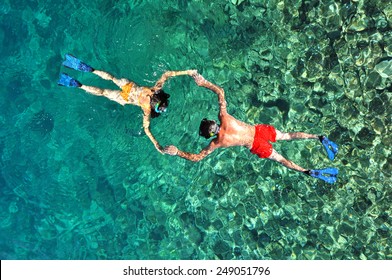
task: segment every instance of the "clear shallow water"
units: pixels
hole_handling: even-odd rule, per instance
[[[392,53],[392,8],[388,1],[325,1],[312,3],[285,1],[223,1],[213,1],[115,1],[72,2],[36,1],[3,1],[0,7],[0,51],[2,58],[0,88],[0,137],[1,165],[0,258],[5,259],[391,259],[391,76],[388,69]],[[165,70],[197,69],[208,79],[225,88],[230,114],[249,123],[270,123],[284,131],[304,131],[328,135],[340,145],[340,154],[334,162],[329,162],[320,144],[310,141],[279,143],[274,147],[285,156],[308,168],[336,167],[340,169],[339,183],[331,186],[288,170],[275,163],[258,159],[243,147],[217,151],[198,164],[158,154],[142,130],[141,109],[131,106],[122,107],[108,100],[55,85],[60,71],[65,71],[86,84],[108,87],[114,86],[94,76],[60,68],[64,53],[72,53],[98,69],[103,69],[120,77],[127,77],[142,85],[152,85]],[[215,118],[218,108],[214,94],[196,87],[190,77],[171,79],[165,87],[172,97],[168,115],[152,120],[152,131],[161,144],[177,144],[181,149],[196,152],[208,143],[197,136],[199,121],[204,117]]]

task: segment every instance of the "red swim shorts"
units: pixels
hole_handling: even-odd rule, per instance
[[[255,126],[255,135],[252,147],[250,151],[252,153],[257,155],[261,158],[268,158],[272,153],[273,148],[271,143],[269,142],[276,142],[276,131],[274,127],[270,125],[261,124]]]

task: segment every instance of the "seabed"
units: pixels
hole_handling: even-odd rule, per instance
[[[185,0],[151,1],[37,1],[3,0],[0,5],[0,46],[2,78],[0,82],[0,259],[9,259],[335,259],[392,259],[391,244],[392,158],[391,154],[392,42],[392,5],[390,0],[324,1],[277,1],[245,0],[189,1]],[[198,164],[159,154],[143,132],[141,109],[134,106],[122,106],[104,98],[89,95],[81,91],[57,86],[58,73],[65,71],[85,84],[111,88],[116,86],[91,74],[60,68],[65,53],[71,53],[94,67],[132,80],[141,85],[152,86],[165,70],[197,69],[207,79],[225,89],[229,114],[249,123],[269,123],[283,131],[302,131],[326,135],[341,147],[334,162],[329,161],[320,143],[313,141],[280,142],[274,146],[277,151],[305,168],[337,167],[340,171],[337,184],[330,185],[287,169],[274,162],[259,159],[244,148],[219,149]],[[216,118],[218,111],[216,95],[196,85],[190,77],[179,77],[169,80],[164,89],[172,96],[168,114],[152,121],[151,131],[162,145],[175,145],[184,151],[197,152],[209,143],[198,136],[198,124],[203,117]]]

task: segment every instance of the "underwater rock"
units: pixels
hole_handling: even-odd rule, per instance
[[[386,163],[382,166],[382,172],[386,174],[387,175],[391,176],[392,172],[392,158],[388,158]]]
[[[264,48],[259,51],[260,57],[262,59],[267,61],[271,61],[273,59],[273,55],[270,49],[268,48]]]
[[[391,19],[392,17],[392,7],[388,1],[386,1],[384,2],[389,3],[389,5],[386,5],[383,10],[383,12],[385,15],[387,19]]]
[[[246,0],[231,0],[231,2],[233,5],[237,5],[238,6],[243,2]]]
[[[245,60],[245,65],[246,70],[252,73],[253,72],[258,72],[262,70],[264,72],[268,71],[267,70],[260,67],[262,66],[260,63],[260,57],[259,53],[253,50],[252,50],[250,51],[249,51]],[[268,67],[270,65],[266,64],[265,63],[264,67]]]
[[[211,225],[211,221],[210,220],[206,215],[204,212],[200,211],[199,213],[199,211],[195,213],[195,223],[199,228],[203,228],[206,229]]]
[[[346,1],[346,3],[345,4],[340,6],[339,13],[340,16],[344,22],[348,22],[357,12],[357,4],[353,3],[349,2],[351,1]],[[358,1],[354,1],[352,2],[356,2]]]
[[[364,31],[366,29],[370,27],[370,19],[364,14],[358,14],[352,18],[347,28],[347,31],[356,32]]]
[[[306,231],[304,230],[299,230],[299,234],[296,235],[296,240],[301,247],[303,247],[307,244],[308,240],[307,238]]]
[[[372,120],[371,124],[374,131],[378,134],[382,134],[385,130],[386,129],[385,125],[381,119],[380,118],[376,118]]]
[[[377,17],[373,18],[375,22],[375,25],[378,30],[386,30],[388,27],[388,20],[386,19],[384,15],[379,14]]]
[[[202,242],[203,238],[203,236],[199,229],[196,226],[190,225],[188,229],[188,237],[191,242],[195,244],[200,244]]]
[[[316,81],[321,79],[324,75],[324,71],[323,63],[324,59],[323,52],[322,54],[319,50],[313,49],[311,49],[306,52],[305,57],[305,61],[304,66],[306,71],[300,76],[310,82],[316,82]]]
[[[371,207],[372,203],[370,199],[367,198],[369,197],[364,196],[362,197],[357,197],[355,200],[354,205],[353,203],[353,208],[357,213],[364,214],[366,213],[369,207]]]
[[[338,30],[342,24],[342,18],[339,14],[339,5],[336,3],[332,3],[329,5],[320,5],[319,9],[319,15],[323,15],[321,16],[320,16],[315,19],[316,21],[321,23],[321,25],[326,30],[324,31],[332,32]]]
[[[351,47],[350,53],[352,57],[355,61],[355,66],[361,66],[365,65],[368,67],[374,65],[375,58],[382,57],[384,54],[381,46],[379,45],[382,40],[382,36],[383,35],[376,31],[370,34],[365,33],[361,33],[353,35],[353,40],[352,44],[356,46]]]
[[[354,105],[350,102],[343,102],[341,105],[342,115],[348,119],[357,119],[360,114],[360,113],[356,106],[352,106]]]
[[[391,78],[392,76],[392,60],[384,60],[376,65],[374,69],[376,71],[379,73],[381,77],[386,78]]]
[[[390,233],[392,230],[392,229],[387,223],[383,223],[377,230],[377,233],[383,238],[388,238],[390,237]]]
[[[375,97],[369,104],[369,111],[372,112],[373,112],[379,116],[384,114],[386,109],[385,106],[385,102],[382,101],[379,97]]]
[[[329,249],[331,249],[334,245],[335,241],[332,234],[333,234],[334,229],[330,226],[325,227],[327,226],[322,225],[320,228],[320,229],[318,237],[323,246]]]
[[[242,230],[237,230],[233,232],[231,236],[232,236],[232,240],[233,239],[235,244],[239,246],[242,246],[244,243],[244,239],[242,235]]]
[[[392,57],[392,31],[390,31],[383,34],[382,42],[381,43],[387,56],[390,57]],[[391,18],[392,16],[392,11],[391,13]]]
[[[366,78],[365,85],[368,90],[377,88],[381,85],[382,79],[378,72],[374,71],[371,71],[367,76]]]
[[[328,78],[332,81],[338,86],[340,86],[340,87],[344,85],[344,81],[341,75],[341,73],[340,66],[338,65],[333,68],[332,68]]]
[[[233,250],[233,254],[237,257],[241,256],[242,252],[242,249],[241,248],[237,246],[237,248],[236,246]]]
[[[213,169],[215,173],[215,174],[223,176],[227,175],[229,170],[233,170],[233,164],[230,162],[226,160],[227,161],[221,161],[223,160],[216,162],[215,167],[214,165]]]
[[[212,227],[217,230],[220,230],[224,226],[222,221],[218,219],[214,220],[212,223]]]
[[[151,231],[150,230],[149,237],[152,241],[153,240],[159,241],[166,237],[168,235],[167,232],[166,228],[163,226],[161,225],[155,228]]]
[[[247,215],[246,214],[246,210],[245,206],[241,203],[240,202],[236,208],[236,215],[243,216]]]
[[[258,247],[261,247],[262,248],[266,246],[271,242],[271,238],[268,234],[264,233],[262,233],[258,235],[257,239]]]
[[[347,89],[346,94],[348,97],[353,99],[354,98],[360,95],[361,91],[361,84],[358,73],[353,71],[348,71],[344,73],[344,77],[345,85]]]
[[[360,143],[360,145],[358,146],[365,148],[372,146],[372,144],[375,138],[375,133],[368,128],[367,127],[363,127],[358,133],[357,136],[358,140]]]
[[[229,245],[224,241],[220,240],[219,240],[214,244],[213,249],[213,250],[216,255],[221,255],[226,253],[230,251],[231,249]]]
[[[244,223],[246,227],[250,230],[252,230],[256,228],[257,219],[256,218],[246,217]]]

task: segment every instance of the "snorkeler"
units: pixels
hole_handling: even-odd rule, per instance
[[[234,117],[227,113],[227,107],[224,95],[224,90],[221,88],[204,79],[200,74],[194,74],[195,81],[198,85],[209,89],[215,92],[218,96],[220,109],[219,116],[220,124],[213,120],[203,119],[200,124],[199,135],[207,139],[216,136],[199,154],[193,154],[179,150],[177,147],[171,145],[164,148],[164,153],[171,155],[175,155],[193,161],[200,161],[216,149],[221,147],[244,146],[250,149],[251,153],[255,154],[261,158],[267,158],[276,161],[289,168],[319,179],[331,184],[336,183],[338,172],[337,168],[327,168],[319,170],[307,170],[288,160],[274,150],[270,142],[275,142],[278,140],[314,139],[320,140],[327,152],[329,159],[333,160],[338,151],[338,146],[325,136],[321,136],[299,132],[281,132],[270,125],[260,124],[255,126],[247,124],[234,118]]]
[[[191,76],[196,74],[197,70],[177,71],[166,71],[152,88],[139,86],[125,78],[118,79],[106,72],[99,70],[93,68],[70,54],[66,54],[63,66],[83,72],[90,72],[106,80],[110,80],[116,84],[121,90],[100,89],[96,87],[88,86],[82,84],[65,73],[61,73],[58,83],[59,85],[69,87],[77,87],[82,89],[91,94],[99,96],[104,96],[122,105],[129,104],[140,106],[143,111],[143,127],[146,134],[153,143],[155,147],[159,152],[163,153],[162,148],[149,130],[150,122],[150,117],[153,118],[160,116],[160,114],[166,111],[169,102],[168,99],[170,95],[164,92],[162,88],[166,80],[170,77],[185,75]]]

